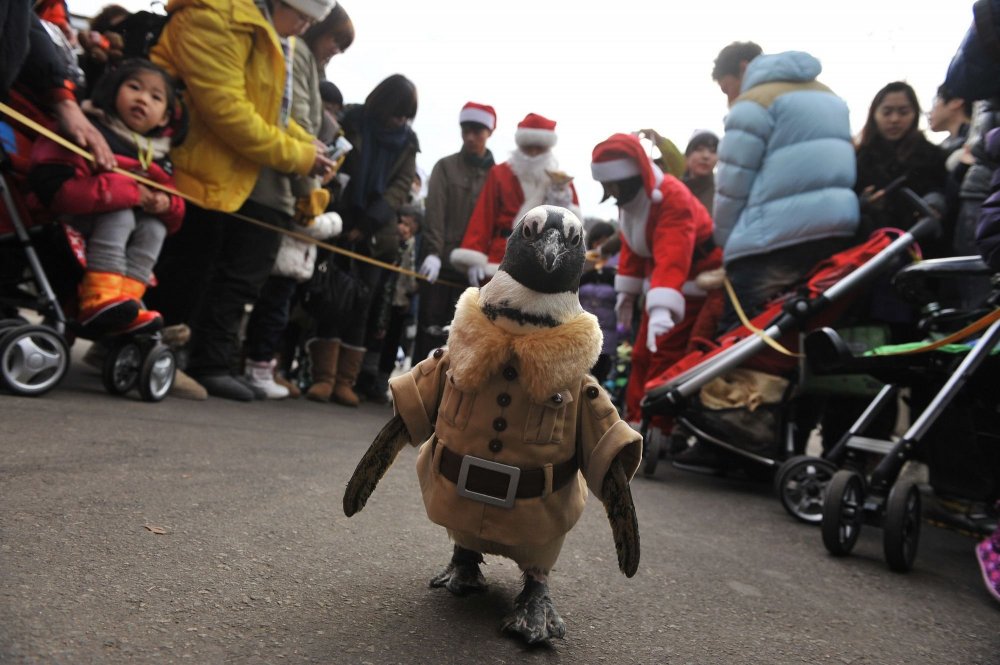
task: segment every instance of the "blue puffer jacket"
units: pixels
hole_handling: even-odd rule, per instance
[[[856,176],[856,162],[846,103],[815,80],[822,67],[817,59],[801,51],[757,56],[744,73],[741,95],[735,100],[725,121],[725,134],[720,144],[714,211],[716,245],[724,247],[724,262],[806,242],[854,235],[859,222],[859,204],[853,189]]]

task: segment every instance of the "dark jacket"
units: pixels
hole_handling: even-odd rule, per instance
[[[990,189],[990,194],[981,207],[979,222],[976,235],[978,248],[984,260],[995,270],[1000,270],[1000,168],[996,168],[993,173]],[[1000,128],[995,128],[988,133],[985,140],[986,155],[992,160],[994,165],[1000,164]]]
[[[345,233],[353,229],[360,229],[370,242],[372,256],[387,258],[390,262],[398,258],[399,248],[398,230],[395,224],[398,211],[407,201],[416,172],[416,155],[419,150],[417,136],[411,130],[406,144],[390,169],[384,192],[376,199],[368,201],[364,209],[356,208],[352,202],[353,188],[361,184],[361,169],[363,150],[362,105],[348,105],[342,117],[342,127],[346,138],[353,146],[340,171],[351,178],[336,206],[343,219]]]

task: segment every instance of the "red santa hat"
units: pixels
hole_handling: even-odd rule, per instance
[[[481,104],[475,102],[469,101],[461,108],[459,119],[459,123],[470,122],[478,123],[485,126],[491,131],[495,130],[496,124],[496,112],[492,106]]]
[[[534,146],[541,146],[550,148],[556,145],[557,137],[555,132],[556,122],[534,113],[529,113],[518,125],[515,134],[515,142],[519,147]]]
[[[618,181],[641,175],[645,192],[653,203],[660,203],[663,197],[658,188],[663,177],[662,173],[645,152],[637,137],[631,134],[617,133],[595,146],[593,151],[591,168],[594,179],[602,183]]]

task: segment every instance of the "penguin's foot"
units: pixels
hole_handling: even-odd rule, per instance
[[[481,553],[467,550],[456,545],[452,559],[446,569],[431,579],[429,585],[433,588],[443,587],[455,595],[462,596],[470,593],[486,591],[487,585],[479,565],[483,560]]]
[[[502,625],[502,631],[519,634],[528,644],[548,643],[551,638],[562,639],[565,635],[565,625],[552,602],[546,582],[526,576],[523,591],[515,598],[514,612],[505,618]]]

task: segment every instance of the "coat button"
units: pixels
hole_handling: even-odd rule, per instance
[[[560,404],[563,403],[564,399],[562,395],[563,394],[557,393],[551,397],[551,401],[556,404]]]
[[[593,399],[597,398],[599,395],[599,391],[598,387],[591,385],[586,388],[586,394],[588,398]]]
[[[498,439],[493,439],[488,443],[488,447],[491,452],[495,453],[499,453],[503,447],[503,443]]]
[[[510,394],[506,393],[500,393],[497,397],[497,401],[498,405],[502,407],[506,407],[510,405],[512,400]]]
[[[498,432],[504,431],[507,427],[507,420],[501,417],[496,417],[493,421],[492,425],[494,430]]]
[[[515,380],[517,378],[518,374],[515,368],[511,366],[506,366],[503,371],[503,376],[506,380],[511,381]]]
[[[433,357],[436,359],[440,359],[444,354],[444,349],[442,348],[436,348],[433,353]]]

